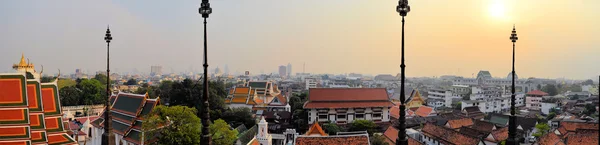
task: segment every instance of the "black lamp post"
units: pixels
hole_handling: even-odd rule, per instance
[[[112,125],[110,109],[109,99],[111,94],[110,89],[110,79],[109,74],[110,76],[109,63],[109,49],[112,38],[109,27],[108,29],[107,27],[106,33],[104,39],[106,41],[107,45],[107,73],[106,75],[107,79],[106,86],[106,90],[107,96],[105,101],[104,124],[104,132],[102,136],[102,140],[101,144],[104,145],[115,145],[115,138],[112,132]]]
[[[515,44],[518,39],[515,27],[513,25],[513,28],[510,39],[511,40],[513,44],[512,63],[512,77],[511,98],[511,108],[510,112],[511,114],[509,118],[509,137],[507,140],[507,145],[519,145],[517,137],[516,139],[517,126],[516,128],[515,103]]]
[[[208,77],[207,72],[208,74],[207,68],[208,70],[207,55],[207,22],[206,20],[212,12],[212,8],[210,7],[209,0],[202,0],[201,7],[199,8],[199,12],[202,16],[204,20],[203,25],[204,23],[204,61],[203,68],[204,66],[203,92],[203,96],[202,101],[203,105],[203,109],[199,109],[201,110],[199,115],[201,119],[203,125],[202,130],[201,144],[204,145],[210,145],[211,143],[211,138],[209,132],[209,128],[210,118],[208,110],[209,110],[209,104],[208,81]]]
[[[404,53],[404,22],[405,22],[404,18],[410,10],[410,6],[408,4],[408,0],[399,0],[398,5],[395,10],[402,16],[402,26],[401,55],[401,90],[400,101],[401,103],[399,107],[400,111],[399,124],[400,129],[398,135],[398,137],[396,141],[396,145],[408,145],[408,142],[406,134],[406,128],[405,121],[406,123],[405,114],[405,90],[404,86],[405,82],[405,74]]]

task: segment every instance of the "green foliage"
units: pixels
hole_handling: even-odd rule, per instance
[[[102,104],[105,102],[106,94],[105,86],[101,84],[98,80],[92,79],[78,79],[78,83],[74,85],[69,86],[65,86],[59,90],[61,97],[61,105],[66,106],[85,105],[98,104]],[[66,83],[71,83],[75,82],[71,80]]]
[[[367,131],[371,136],[375,130],[377,127],[377,126],[373,121],[367,120],[354,120],[350,125],[349,131]]]
[[[34,79],[34,78],[33,74],[29,73],[31,72],[26,72],[26,79]]]
[[[583,85],[594,85],[594,84],[593,80],[589,79],[581,83]]]
[[[327,123],[323,124],[323,128],[326,133],[330,135],[334,135],[341,131],[341,128],[334,123],[330,122],[331,123]]]
[[[373,145],[389,145],[389,143],[387,142],[385,137],[381,135],[377,134],[375,134],[368,140],[370,140],[370,144]]]
[[[584,109],[583,114],[590,116],[596,112],[596,108],[594,104],[586,104]]]
[[[577,94],[574,95],[568,99],[572,100],[578,100],[579,99],[579,95]]]
[[[230,126],[236,126],[236,127],[243,124],[248,127],[253,126],[256,124],[256,123],[253,117],[252,118],[252,113],[250,109],[248,108],[243,108],[239,107],[241,108],[234,108],[228,109],[224,112],[221,115],[221,119],[222,119],[230,124],[232,125]]]
[[[575,92],[581,92],[582,91],[582,87],[580,85],[574,84],[575,85],[571,85],[569,88],[570,91]]]
[[[46,83],[54,81],[56,79],[53,77],[43,76],[42,78],[41,76],[40,82],[42,83]]]
[[[537,132],[532,135],[535,136],[538,138],[544,135],[549,132],[550,128],[550,126],[548,124],[544,123],[540,123],[535,126],[535,127],[537,130]]]
[[[107,79],[106,75],[102,74],[96,74],[93,79],[100,81],[103,85],[106,85]],[[110,83],[113,84],[115,83],[115,80],[111,80]]]
[[[148,139],[156,137],[158,138],[157,143],[160,144],[199,144],[201,136],[201,123],[200,119],[196,115],[196,109],[188,107],[182,106],[156,106],[150,114],[146,115],[142,125],[142,130],[146,131],[145,138]]]
[[[137,85],[137,80],[136,80],[132,78],[128,80],[125,84],[126,85]]]
[[[547,84],[549,85],[545,85],[544,88],[543,86],[541,90],[544,92],[548,93],[550,96],[554,96],[558,94],[559,93],[557,88],[556,86],[552,84]]]
[[[457,104],[453,104],[453,108],[456,110],[460,110],[462,106],[462,102],[458,102]]]
[[[307,130],[308,130],[308,112],[306,112],[303,108],[304,103],[305,101],[306,103],[308,94],[306,93],[301,93],[299,94],[295,94],[291,97],[290,98],[289,103],[291,107],[291,110],[293,110],[292,115],[293,120],[292,125],[296,128],[298,132],[303,132]]]
[[[58,87],[58,89],[61,89],[65,87],[72,86],[74,86],[78,83],[74,80],[70,79],[59,79],[57,83]]]
[[[552,112],[551,113],[550,112],[546,118],[546,120],[550,120],[554,118],[555,116],[556,118],[556,113]]]
[[[214,121],[214,123],[209,126],[213,144],[222,145],[232,144],[236,141],[238,133],[238,131],[234,129],[231,128],[224,120],[220,119]]]

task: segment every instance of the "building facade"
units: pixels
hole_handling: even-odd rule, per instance
[[[538,90],[533,90],[535,91],[528,92],[526,95],[525,104],[526,102],[526,108],[533,110],[540,110],[542,106],[543,95],[544,96],[548,96],[548,93],[546,93],[542,91]]]
[[[313,88],[309,90],[308,100],[303,107],[309,112],[308,117],[308,123],[311,124],[319,122],[334,122],[340,124],[352,123],[355,120],[371,120],[375,122],[389,122],[390,120],[389,110],[393,105],[389,98],[385,88]]]

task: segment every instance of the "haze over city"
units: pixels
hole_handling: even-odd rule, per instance
[[[515,23],[520,38],[517,44],[516,72],[522,78],[529,77],[587,79],[594,77],[600,72],[600,67],[595,67],[600,61],[599,27],[600,1],[594,0],[567,1],[561,0],[527,1],[505,0],[429,1],[412,0],[411,6],[416,7],[406,19],[406,55],[407,73],[408,77],[450,75],[471,76],[481,70],[489,70],[494,77],[505,77],[511,70],[511,52],[510,31]],[[130,72],[134,69],[148,73],[151,65],[162,65],[166,72],[186,72],[192,70],[202,72],[202,20],[197,11],[198,0],[170,1],[151,0],[142,2],[118,1],[59,1],[0,1],[0,12],[2,35],[0,41],[0,72],[11,72],[11,64],[18,63],[22,53],[37,66],[44,65],[46,73],[57,73],[57,68],[69,73],[78,68],[91,72],[105,70],[105,43],[102,37],[109,24],[114,38],[111,44],[111,69],[116,72]],[[396,0],[365,1],[361,0],[333,0],[323,1],[315,0],[293,1],[264,0],[260,1],[210,1],[214,10],[210,19],[208,43],[210,69],[227,66],[231,72],[276,72],[278,66],[290,63],[294,66],[294,72],[302,72],[302,65],[306,63],[306,73],[336,73],[395,74],[400,72],[400,17],[393,11]]]

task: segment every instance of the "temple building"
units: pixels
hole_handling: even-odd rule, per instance
[[[143,120],[142,116],[149,114],[156,106],[160,104],[159,99],[160,98],[150,99],[147,93],[145,94],[132,94],[120,92],[119,93],[110,97],[109,101],[111,105],[110,107],[112,119],[113,134],[115,135],[115,143],[122,145],[140,145],[149,144],[157,140],[155,139],[144,139],[144,133],[141,128]],[[102,134],[104,133],[104,118],[99,118],[91,123],[94,127],[92,129],[91,145],[101,145]],[[99,116],[104,116],[104,112]]]
[[[376,123],[389,122],[390,120],[389,110],[393,105],[389,98],[385,88],[310,88],[308,96],[308,100],[303,106],[308,112],[308,123],[311,124],[319,122],[332,122],[340,124],[352,123],[355,120],[370,120]]]
[[[58,88],[57,84],[57,80],[47,83],[40,83],[40,73],[36,73],[33,64],[25,62],[23,55],[20,63],[12,66],[19,73],[6,73],[0,74],[0,144],[2,145],[61,144],[76,144],[75,140],[69,136],[64,128]],[[27,74],[31,75],[28,79]]]
[[[425,100],[421,95],[418,90],[414,89],[411,93],[411,97],[406,100],[406,108],[418,108],[426,104]]]
[[[277,87],[277,85],[270,81],[251,81],[246,83],[243,87],[238,87],[230,89],[229,94],[224,102],[227,106],[231,108],[236,108],[240,107],[249,108],[256,112],[279,111],[288,111],[292,110],[287,101],[288,99]]]

